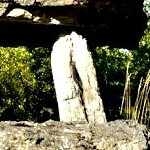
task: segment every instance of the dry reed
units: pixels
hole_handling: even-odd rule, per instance
[[[141,79],[138,87],[137,96],[133,108],[131,105],[131,92],[130,83],[131,74],[129,72],[129,66],[130,64],[128,62],[127,67],[126,75],[125,86],[122,101],[121,107],[120,114],[125,116],[126,120],[127,119],[137,120],[139,123],[147,125],[149,128],[150,122],[150,88],[150,69],[148,72],[145,81],[142,77]]]

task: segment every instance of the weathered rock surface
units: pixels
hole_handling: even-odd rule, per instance
[[[33,5],[35,1],[36,0],[12,0],[18,4],[25,5]]]
[[[17,8],[13,9],[13,10],[8,13],[10,14],[7,14],[7,17],[18,17],[21,18],[19,17],[31,19],[32,18],[32,14],[27,11],[23,9]]]
[[[145,126],[138,124],[133,121],[117,120],[115,121],[97,125],[85,124],[80,123],[76,122],[68,124],[67,123],[51,121],[52,120],[40,124],[31,122],[12,122],[8,121],[4,122],[0,122],[0,150],[29,150],[69,150],[94,150],[92,149],[101,150],[143,150],[147,148],[148,138],[145,133]]]
[[[77,4],[76,1],[77,0],[14,0],[14,2],[18,3],[16,4],[24,5],[28,5],[28,6],[32,5],[36,3],[40,4],[42,6],[61,6],[68,5]]]
[[[5,12],[6,11],[9,4],[7,3],[0,3],[0,16],[2,16]]]

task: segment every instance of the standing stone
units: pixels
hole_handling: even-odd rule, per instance
[[[103,109],[103,105],[99,93],[97,81],[96,74],[92,59],[91,54],[88,50],[87,44],[86,40],[73,31],[70,35],[61,36],[54,44],[53,49],[51,56],[51,61],[53,77],[55,86],[60,116],[60,120],[66,122],[77,121],[93,123],[102,123],[106,122],[106,117]],[[81,82],[82,90],[78,84]],[[79,79],[77,78],[77,74],[79,75]]]
[[[57,99],[58,103],[60,118],[61,121],[69,122],[74,121],[78,121],[85,122],[86,120],[84,110],[84,106],[82,105],[82,101],[81,97],[80,90],[75,80],[74,74],[73,71],[73,64],[71,55],[72,51],[72,44],[70,40],[70,36],[69,35],[65,35],[67,36],[61,37],[54,43],[53,50],[51,56],[51,63],[53,76],[56,92]]]
[[[91,56],[91,52],[89,52],[86,40],[81,37],[83,36],[77,35],[74,31],[71,35],[73,46],[73,52],[72,56],[74,63],[75,66],[80,78],[81,82],[82,82],[83,96],[82,98],[84,102],[88,122],[93,123],[101,123],[106,122],[106,118],[103,107],[102,100],[100,97],[100,95],[97,81],[96,72],[94,66],[93,60]]]

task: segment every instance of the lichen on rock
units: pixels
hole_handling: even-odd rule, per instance
[[[26,122],[22,121],[23,122],[0,121],[0,150],[9,149],[14,150],[18,150],[18,149],[22,150],[26,149],[33,150],[56,150],[60,149],[67,150],[65,149],[78,150],[94,150],[92,149],[101,150],[103,149],[108,150],[143,150],[147,149],[148,137],[145,133],[147,128],[143,125],[141,125],[134,121],[118,120],[102,124],[96,125],[89,124],[78,122],[66,123],[49,120],[43,123]]]

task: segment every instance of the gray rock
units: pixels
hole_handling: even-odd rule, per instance
[[[35,1],[39,3],[43,6],[50,6],[48,5],[56,6],[60,6],[69,5],[76,4],[76,0],[37,0]]]
[[[148,141],[145,137],[144,132],[146,131],[146,127],[137,123],[133,121],[118,120],[110,122],[103,124],[91,125],[93,124],[85,124],[77,122],[70,123],[58,122],[50,120],[44,123],[24,122],[9,122],[11,121],[0,122],[0,150],[8,149],[15,150],[21,149],[21,150],[25,149],[30,150],[64,150],[68,149],[73,150],[90,150],[94,149],[99,150],[143,150],[147,148]]]
[[[7,14],[7,17],[20,17],[25,18],[32,19],[32,14],[25,10],[20,8],[16,8],[14,9]]]
[[[28,6],[32,5],[36,2],[38,5],[45,6],[53,5],[54,6],[62,6],[66,5],[77,4],[77,1],[75,0],[14,0],[15,3],[16,1],[16,3],[24,6]]]
[[[5,12],[6,11],[9,4],[7,3],[0,3],[0,16],[2,16]]]
[[[13,1],[21,5],[27,5],[25,6],[33,5],[33,4],[35,0],[15,0]]]

